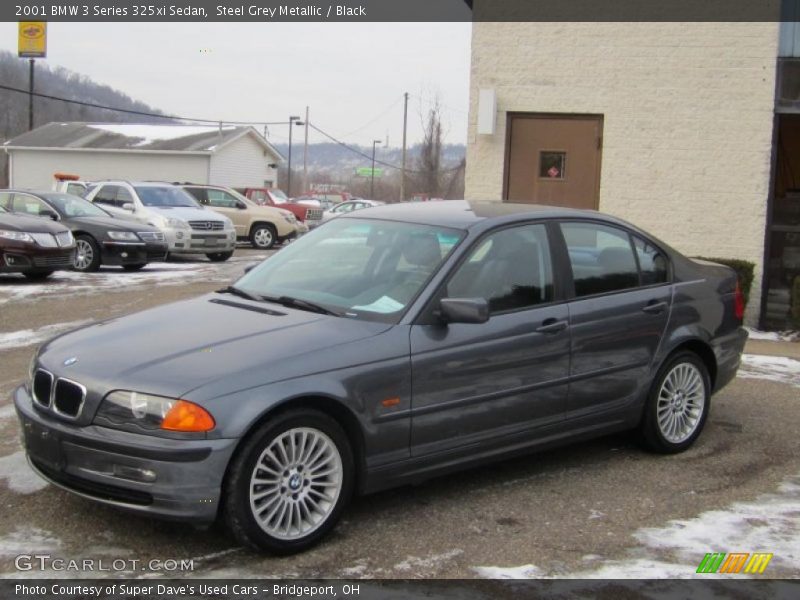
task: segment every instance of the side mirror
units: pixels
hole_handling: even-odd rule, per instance
[[[49,218],[54,221],[58,221],[59,219],[58,215],[55,211],[49,210],[41,210],[39,216],[45,217],[49,217]]]
[[[240,202],[236,204],[236,208],[237,208],[241,210],[245,210],[247,209],[247,205],[245,203],[241,202]]]
[[[122,205],[122,209],[131,212],[135,212],[135,206],[132,202],[127,202]]]
[[[444,298],[440,300],[440,315],[444,322],[451,323],[465,323],[480,324],[489,321],[489,306],[487,300],[482,298]]]

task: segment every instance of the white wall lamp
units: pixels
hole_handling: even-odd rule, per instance
[[[494,135],[496,130],[496,114],[497,110],[496,103],[496,91],[493,89],[479,89],[478,106],[477,133],[483,135]]]

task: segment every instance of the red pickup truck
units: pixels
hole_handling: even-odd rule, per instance
[[[274,188],[237,188],[237,191],[252,201],[260,205],[266,205],[288,210],[294,214],[296,218],[306,224],[309,229],[314,228],[322,222],[323,209],[297,203],[293,203],[280,189]]]

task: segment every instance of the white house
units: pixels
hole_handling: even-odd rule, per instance
[[[88,123],[76,122],[53,122],[9,140],[3,146],[9,157],[9,187],[49,189],[55,172],[75,174],[85,181],[112,179],[175,181],[222,185],[233,187],[271,187],[277,183],[277,167],[284,157],[252,127],[216,126]]]

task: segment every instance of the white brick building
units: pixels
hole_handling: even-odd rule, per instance
[[[745,259],[757,264],[747,315],[748,323],[766,322],[778,327],[789,323],[789,284],[800,272],[800,212],[776,225],[769,217],[800,184],[800,121],[793,135],[794,116],[776,98],[776,83],[792,50],[790,24],[758,23],[506,23],[479,22],[473,24],[471,81],[466,180],[466,198],[532,202],[590,207],[628,219],[687,254]],[[791,165],[797,156],[797,182],[787,181],[780,164]],[[797,245],[797,264],[784,258]],[[786,240],[775,232],[787,227],[793,230]],[[771,301],[769,312],[761,299]]]
[[[182,181],[238,187],[271,187],[277,183],[277,166],[283,159],[279,152],[252,127],[83,123],[50,123],[7,141],[3,148],[9,154],[9,183],[11,187],[50,189],[55,172],[74,174],[87,181],[108,179]]]

